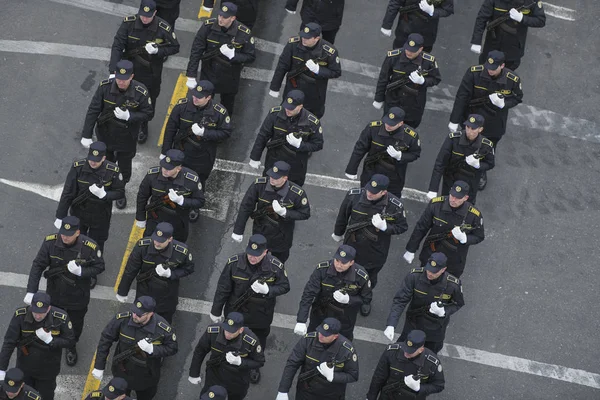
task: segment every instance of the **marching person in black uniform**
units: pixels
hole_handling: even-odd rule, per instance
[[[311,22],[303,27],[298,36],[290,38],[280,57],[270,85],[269,95],[278,99],[283,78],[287,75],[284,94],[289,94],[294,88],[302,91],[306,97],[304,107],[318,118],[322,118],[325,112],[325,106],[328,80],[340,77],[342,73],[339,54],[332,44],[321,38],[321,25]]]
[[[123,60],[117,63],[115,77],[102,81],[96,91],[88,109],[83,128],[81,143],[85,148],[89,148],[93,142],[92,138],[94,126],[98,140],[106,144],[106,154],[107,160],[118,164],[125,184],[130,181],[132,173],[132,160],[136,155],[137,138],[141,123],[148,120],[153,113],[152,103],[145,86],[137,81],[133,80],[133,64],[127,60]],[[116,200],[117,208],[124,209],[127,203],[126,196]]]
[[[263,175],[266,175],[276,161],[284,161],[291,165],[290,180],[300,186],[304,186],[310,154],[322,150],[323,146],[323,130],[318,118],[304,107],[305,96],[301,90],[292,90],[287,95],[282,105],[272,108],[262,124],[251,152],[249,165],[256,169],[260,168],[260,160],[264,149],[267,148]]]
[[[325,318],[332,317],[340,321],[341,325],[340,333],[349,340],[353,340],[353,331],[359,309],[366,299],[372,298],[371,285],[367,272],[359,265],[355,263],[356,251],[353,247],[346,245],[340,245],[333,259],[319,263],[317,267],[310,277],[304,289],[300,302],[294,333],[304,336],[307,332],[312,332],[322,323]],[[310,311],[310,323],[307,329],[306,323]]]
[[[128,385],[126,380],[120,377],[113,377],[110,381],[105,387],[100,390],[93,391],[88,394],[85,400],[96,400],[100,399],[117,400],[131,400],[131,398],[126,394],[127,392]]]
[[[420,330],[414,330],[407,334],[406,341],[389,345],[382,355],[374,372],[368,392],[366,396],[367,400],[410,400],[414,399],[423,400],[430,394],[440,393],[445,388],[445,382],[442,365],[434,352],[425,347],[426,341],[426,333]]]
[[[25,383],[25,374],[18,368],[12,368],[7,371],[0,385],[0,399],[23,400],[40,400],[42,399],[39,393],[33,388]]]
[[[166,152],[165,157],[160,160],[160,166],[156,166],[149,169],[147,174],[141,182],[137,196],[136,225],[140,228],[145,228],[144,237],[150,236],[160,222],[169,222],[173,227],[175,240],[186,243],[189,232],[189,217],[190,209],[200,209],[205,203],[202,184],[199,180],[199,176],[192,170],[182,166],[185,159],[184,153],[176,149],[171,149]]]
[[[344,174],[350,179],[358,179],[357,173],[360,162],[366,155],[360,179],[361,188],[365,186],[374,174],[381,174],[387,176],[390,181],[387,191],[400,198],[405,184],[406,174],[408,164],[415,161],[420,157],[421,149],[419,136],[417,132],[404,123],[404,110],[398,107],[393,107],[378,121],[372,121],[362,131],[356,143]]]
[[[440,181],[443,177],[441,196],[447,196],[453,183],[458,180],[462,180],[468,183],[470,189],[468,194],[470,203],[475,204],[478,188],[482,174],[494,167],[495,161],[493,143],[482,135],[485,120],[480,114],[471,114],[464,123],[465,131],[450,132],[439,152],[432,173],[427,196],[430,200],[438,196]]]
[[[175,28],[175,24],[180,14],[180,6],[181,0],[156,0],[156,16],[161,18],[169,24],[173,31]]]
[[[131,312],[123,312],[116,315],[108,324],[103,331],[97,348],[95,362],[92,376],[98,380],[102,380],[108,356],[113,343],[118,342],[112,358],[112,376],[123,378],[129,383],[126,392],[128,397],[134,389],[137,400],[152,400],[156,394],[161,373],[160,369],[163,358],[175,355],[178,350],[175,331],[162,317],[154,312],[156,304],[153,298],[146,296],[140,296],[131,307]]]
[[[309,23],[313,22],[319,24],[322,29],[322,36],[324,40],[332,44],[335,42],[335,38],[339,30],[342,23],[344,8],[345,4],[345,0],[303,0],[300,12],[302,21],[301,30]],[[295,14],[299,0],[287,0],[285,6],[286,11],[291,14]]]
[[[126,303],[129,290],[135,278],[137,281],[136,296],[151,296],[156,302],[155,312],[171,324],[179,299],[179,285],[180,279],[192,274],[195,266],[191,252],[186,244],[173,239],[173,226],[166,222],[161,222],[156,227],[151,237],[145,237],[138,242],[131,252],[118,288],[116,297],[119,302]]]
[[[214,92],[220,94],[220,101],[228,111],[233,116],[235,99],[240,83],[241,72],[245,64],[251,64],[255,59],[255,41],[249,28],[236,20],[237,6],[229,2],[223,2],[218,12],[218,18],[212,18],[205,20],[195,37],[192,47],[186,73],[188,89],[195,89],[197,85],[196,81],[199,62],[203,61],[199,79],[211,81],[215,87]]]
[[[5,379],[5,374],[13,351],[17,349],[17,358],[16,365],[25,375],[24,382],[37,390],[43,399],[53,400],[56,386],[56,378],[60,372],[62,349],[74,347],[75,343],[75,338],[71,321],[66,312],[59,308],[51,305],[51,298],[47,293],[39,292],[33,295],[30,306],[17,309],[14,314],[7,329],[0,354],[0,380]]]
[[[219,385],[227,389],[228,400],[241,400],[245,398],[250,384],[250,371],[261,368],[265,362],[265,358],[263,350],[256,335],[248,328],[244,326],[244,319],[242,314],[238,312],[232,312],[227,315],[226,320],[220,324],[209,325],[206,331],[199,340],[194,350],[188,378],[189,382],[196,385],[201,382],[200,372],[201,366],[206,356],[210,353],[206,366],[206,372],[205,383],[200,394],[204,394],[215,385]]]
[[[133,62],[136,79],[144,84],[149,92],[152,111],[148,119],[142,121],[137,139],[140,144],[145,143],[148,137],[148,122],[153,119],[155,113],[156,101],[160,93],[163,64],[166,57],[177,54],[180,48],[176,35],[171,25],[161,18],[156,16],[156,4],[154,0],[142,0],[138,14],[125,17],[114,38],[109,65],[109,73],[113,75],[118,68],[117,63],[122,59],[127,59]]]
[[[375,174],[364,187],[351,189],[346,195],[340,207],[332,237],[337,242],[343,241],[355,249],[357,254],[355,261],[367,271],[373,288],[376,286],[378,273],[383,267],[387,259],[392,235],[401,234],[408,229],[403,206],[399,198],[388,192],[389,178],[380,174]],[[371,297],[364,297],[360,312],[364,316],[369,315],[371,310]]]
[[[408,35],[412,33],[420,33],[424,38],[424,48],[426,52],[431,52],[437,37],[438,27],[440,19],[454,14],[454,7],[453,0],[390,0],[388,4],[381,28],[381,31],[384,36],[390,37],[392,33],[392,28],[397,14],[400,15],[395,32],[395,38],[393,44],[394,49],[400,48],[407,40]],[[407,12],[400,12],[402,7],[406,7],[411,5],[413,9]]]
[[[106,160],[106,145],[102,142],[95,142],[90,145],[88,157],[74,162],[67,176],[56,213],[55,227],[59,230],[62,225],[62,219],[66,217],[69,212],[80,219],[79,229],[81,233],[95,240],[100,251],[104,252],[104,242],[108,240],[113,201],[124,198],[124,181],[117,165]],[[91,288],[95,286],[97,277],[91,276]]]
[[[341,328],[341,322],[334,318],[327,318],[319,325],[315,331],[308,333],[298,341],[288,359],[280,381],[276,400],[288,400],[288,393],[295,375],[300,370],[296,388],[296,400],[324,400],[345,399],[346,384],[356,382],[359,376],[358,358],[351,341],[340,334]]]
[[[406,251],[403,257],[410,265],[423,239],[425,239],[419,257],[421,268],[425,266],[432,253],[441,251],[448,257],[448,272],[459,279],[465,267],[469,246],[482,242],[485,237],[483,222],[483,218],[480,211],[471,204],[468,200],[469,185],[463,181],[456,181],[450,189],[449,196],[442,196],[432,199],[418,221],[406,246]]]
[[[218,145],[230,137],[232,128],[229,115],[225,107],[213,101],[214,85],[208,81],[199,81],[197,86],[193,90],[189,90],[187,97],[179,100],[170,114],[167,124],[160,159],[164,158],[167,151],[172,148],[183,150],[185,158],[182,165],[195,171],[199,178],[203,188],[214,166]],[[197,221],[199,214],[197,209],[191,209],[190,214],[190,222]]]
[[[494,50],[504,51],[506,58],[506,67],[513,71],[517,69],[524,55],[528,28],[543,28],[546,23],[546,16],[543,8],[542,1],[520,0],[484,0],[476,18],[471,41],[471,51],[480,55],[479,64],[485,64],[485,55]],[[499,18],[506,18],[508,13],[509,18],[501,24],[488,30],[489,24]],[[484,30],[486,35],[483,52],[481,46]]]
[[[258,6],[260,0],[232,0],[229,2],[233,4],[237,7],[236,16],[236,20],[250,29],[252,29],[256,21],[258,13]],[[213,8],[215,0],[204,0],[202,8],[210,14]]]
[[[444,253],[436,252],[430,256],[424,268],[414,268],[405,278],[402,286],[395,295],[387,321],[387,326],[384,333],[389,340],[393,342],[395,328],[403,311],[407,309],[404,327],[400,336],[399,341],[405,340],[412,329],[419,329],[425,332],[427,336],[425,346],[436,354],[442,349],[446,330],[450,320],[450,316],[457,312],[464,304],[461,284],[458,278],[446,272],[447,257]]]
[[[242,313],[245,324],[257,337],[264,351],[266,347],[267,338],[270,332],[276,305],[276,298],[289,292],[290,288],[289,281],[283,263],[275,257],[268,253],[267,239],[262,235],[256,234],[251,236],[245,253],[237,254],[229,258],[221,274],[214,297],[210,317],[213,323],[218,323],[222,321],[221,314],[224,308],[224,315],[228,315],[232,310]],[[258,383],[260,379],[260,369],[250,369],[250,383]]]
[[[306,193],[301,187],[288,180],[288,175],[290,171],[290,165],[282,161],[277,161],[267,173],[268,177],[260,177],[249,187],[241,203],[232,234],[232,239],[241,244],[246,224],[249,218],[253,218],[252,233],[264,235],[267,239],[269,249],[272,255],[282,262],[287,261],[293,242],[294,227],[297,220],[307,220],[310,216],[310,207]]]
[[[25,304],[30,305],[34,294],[38,292],[40,280],[43,274],[47,279],[47,292],[51,297],[53,305],[67,312],[72,323],[75,339],[73,346],[66,348],[66,364],[73,367],[77,362],[78,357],[75,345],[79,340],[84,326],[84,321],[90,299],[90,281],[105,270],[105,265],[101,251],[95,241],[80,233],[80,220],[74,216],[68,216],[63,219],[58,234],[47,235],[32,264],[27,285],[27,293],[24,299]]]
[[[383,63],[378,80],[373,105],[378,110],[384,107],[384,115],[393,107],[399,107],[406,112],[405,123],[414,128],[420,125],[425,108],[428,88],[438,85],[441,81],[441,77],[435,57],[428,53],[423,52],[423,37],[419,34],[411,34],[402,48],[389,51]],[[387,88],[392,83],[400,86]],[[410,81],[405,82],[407,76]]]

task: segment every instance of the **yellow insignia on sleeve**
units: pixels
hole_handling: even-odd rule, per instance
[[[70,320],[68,323],[68,328],[71,329],[72,329],[72,323]]]
[[[301,202],[302,205],[306,205],[308,202],[307,198],[303,198]]]
[[[355,363],[357,360],[357,356],[355,352],[352,356],[352,359]]]
[[[256,349],[257,353],[260,353],[262,350],[261,345],[258,345]]]
[[[250,43],[253,44],[255,43],[255,38],[253,37],[250,38]]]
[[[339,65],[340,61],[339,56],[336,56],[336,63],[338,63]]]
[[[172,35],[173,39],[177,39],[175,32],[172,32]]]
[[[172,336],[173,341],[176,341],[176,335],[174,332]]]
[[[319,127],[319,133],[321,133],[322,135],[323,131],[322,127]]]

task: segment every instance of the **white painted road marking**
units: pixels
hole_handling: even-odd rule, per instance
[[[575,21],[576,10],[565,7],[554,5],[543,1],[544,10],[546,15],[565,20],[570,21]]]
[[[462,346],[445,343],[444,348],[439,354],[443,356],[456,359],[527,374],[535,375],[598,389],[600,389],[600,374],[577,369],[494,353]],[[206,315],[210,313],[212,302],[180,297],[180,302],[177,309],[181,311]],[[381,330],[356,326],[354,332],[355,339],[371,343],[390,344]],[[26,288],[28,275],[2,271],[0,285],[18,288]],[[296,315],[275,313],[272,326],[280,328],[292,330],[296,323]],[[93,299],[116,301],[113,287],[97,286],[91,293]],[[40,290],[45,290],[45,278],[40,283]],[[135,298],[135,291],[131,290],[128,298]]]

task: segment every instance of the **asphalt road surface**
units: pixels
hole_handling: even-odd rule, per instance
[[[600,11],[593,1],[555,0],[554,6],[546,5],[548,20],[545,29],[530,29],[526,56],[518,72],[523,81],[524,103],[510,112],[508,132],[498,150],[496,167],[489,175],[490,182],[477,201],[486,221],[486,241],[472,248],[463,281],[466,306],[452,318],[442,356],[447,388],[434,398],[454,400],[497,399],[600,399],[597,260],[600,256],[596,241],[600,227],[600,191],[597,185],[600,153],[598,40]],[[97,84],[108,75],[108,50],[123,15],[135,13],[137,1],[71,0],[1,1],[3,27],[0,42],[0,189],[1,319],[5,327],[14,309],[22,305],[26,277],[43,237],[55,231],[52,224],[62,183],[73,160],[87,155],[78,143],[85,113]],[[345,189],[354,186],[342,175],[355,140],[365,124],[381,115],[371,106],[377,71],[392,41],[378,33],[387,0],[347,0],[344,22],[336,42],[344,69],[341,79],[331,83],[323,125],[326,147],[311,157],[306,188],[312,207],[311,219],[297,224],[295,243],[287,266],[292,292],[277,301],[277,314],[266,352],[267,361],[260,384],[251,388],[248,399],[274,399],[283,365],[298,338],[292,333],[300,294],[315,264],[330,257],[336,246],[329,236]],[[230,239],[237,207],[255,172],[244,166],[259,125],[276,100],[265,95],[280,46],[299,29],[299,15],[287,15],[280,0],[265,0],[254,33],[258,40],[257,61],[246,70],[237,103],[234,136],[220,148],[218,168],[208,181],[206,210],[192,228],[189,243],[196,261],[196,272],[181,282],[182,306],[174,321],[179,341],[179,353],[165,362],[157,398],[194,399],[201,389],[186,382],[193,347],[210,320],[207,315],[220,272],[228,256],[244,250]],[[360,365],[360,380],[348,387],[347,399],[364,399],[373,369],[388,340],[382,334],[392,297],[410,267],[401,259],[408,236],[424,207],[422,191],[426,191],[434,159],[447,131],[446,127],[456,88],[466,68],[476,63],[476,56],[469,52],[471,31],[481,0],[456,0],[455,15],[443,20],[433,53],[439,62],[443,82],[431,93],[420,132],[423,150],[421,158],[409,166],[406,204],[409,232],[393,239],[391,253],[374,295],[373,312],[368,318],[359,317],[356,344]],[[126,308],[115,301],[113,290],[134,220],[132,207],[114,216],[105,254],[107,268],[94,291],[75,367],[63,366],[56,399],[80,399],[101,330],[116,311]],[[183,71],[197,26],[198,2],[183,1],[177,32],[182,47],[179,56],[169,58],[148,142],[139,148],[127,194],[131,204],[145,170],[158,163],[157,141],[179,74]]]

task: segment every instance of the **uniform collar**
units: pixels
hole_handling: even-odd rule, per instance
[[[400,49],[401,52],[399,57],[401,62],[406,63],[410,63],[414,64],[421,67],[423,58],[422,57],[423,52],[420,53],[416,58],[412,60],[407,57],[403,48]]]
[[[393,137],[396,135],[404,133],[403,129],[404,125],[401,126],[397,129],[391,132],[388,132],[385,128],[385,124],[382,123],[382,124],[378,132],[378,135],[384,137]]]
[[[132,80],[129,86],[125,92],[121,92],[118,87],[115,80],[113,82],[110,88],[110,93],[116,95],[122,95],[126,97],[133,98],[134,98],[134,80]]]
[[[290,186],[289,183],[289,179],[276,193],[284,199],[287,195],[289,191]],[[275,192],[275,190],[272,186],[269,181],[268,179],[265,187],[265,191],[274,192]]]
[[[235,20],[231,25],[224,33],[230,36],[236,36],[236,33],[238,25],[240,24],[239,21]],[[219,22],[215,22],[214,24],[213,22],[211,29],[218,32],[223,32],[221,28],[223,28],[217,23]]]
[[[447,196],[441,208],[443,212],[449,212],[454,213],[463,217],[465,217],[467,214],[470,203],[466,200],[460,207],[455,209],[450,206],[449,201],[449,196]]]
[[[78,237],[75,244],[73,246],[67,247],[62,240],[62,239],[59,233],[57,236],[57,240],[55,242],[55,247],[62,248],[69,250],[74,250],[80,253],[83,242],[81,233]]]
[[[471,142],[467,137],[465,132],[460,136],[459,141],[459,145],[464,146],[469,146],[478,149],[481,145],[482,139],[482,135],[481,133],[477,136],[475,140]]]
[[[142,326],[138,324],[133,321],[133,317],[130,317],[129,321],[128,322],[128,326],[129,326],[146,331],[150,333],[154,333],[155,332],[157,323],[155,314],[150,319],[147,324]]]
[[[135,29],[147,29],[151,31],[156,32],[158,27],[158,17],[155,15],[151,23],[146,27],[145,27],[140,18],[136,18],[135,25]]]
[[[345,281],[352,282],[356,281],[356,263],[352,265],[349,269],[341,273],[336,270],[334,264],[334,259],[330,260],[330,265],[328,269],[327,270],[327,275],[333,276],[334,277],[338,277]]]
[[[241,349],[242,345],[242,339],[244,334],[243,332],[234,339],[232,340],[227,340],[225,337],[225,332],[223,328],[221,328],[218,336],[217,337],[216,341],[221,344],[228,347],[230,349],[238,350]]]
[[[170,259],[172,255],[173,251],[173,242],[171,242],[164,251],[160,252],[155,248],[153,243],[152,242],[150,246],[149,245],[148,254],[159,254],[167,259]]]

